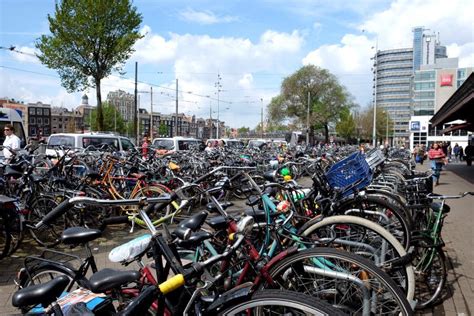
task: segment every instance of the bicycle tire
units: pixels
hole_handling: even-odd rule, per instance
[[[62,233],[66,225],[65,214],[53,223],[37,229],[33,227],[29,229],[30,234],[35,241],[40,245],[46,247],[53,247],[60,243]],[[35,225],[38,222],[43,219],[45,215],[59,204],[54,197],[47,195],[41,195],[41,196],[34,198],[32,202],[28,207],[30,211],[27,216],[28,221],[31,225]]]
[[[370,220],[379,224],[386,229],[407,249],[409,248],[411,237],[411,221],[404,211],[404,210],[385,200],[374,196],[367,196],[362,200],[349,200],[345,201],[337,208],[336,213],[342,215],[348,210],[352,210],[357,209],[361,210],[374,211],[383,214],[389,221],[388,223],[384,221],[382,216],[379,216],[365,212],[351,212],[351,215],[359,216]]]
[[[314,218],[303,227],[304,230],[300,230],[300,235],[306,237],[319,229],[321,229],[325,226],[351,224],[360,226],[368,229],[372,232],[377,234],[382,238],[390,245],[397,256],[402,257],[407,255],[405,248],[400,243],[391,233],[379,225],[361,217],[345,215],[339,215],[323,218],[321,221],[320,218]],[[406,264],[403,270],[406,284],[404,288],[408,301],[412,303],[415,293],[415,278],[413,266],[410,264]]]
[[[345,315],[339,311],[339,310],[324,302],[317,300],[310,296],[298,292],[277,290],[265,290],[261,291],[258,291],[253,294],[250,300],[238,303],[226,308],[224,311],[218,313],[218,315],[268,315],[268,312],[276,313],[283,310],[294,311],[290,315]],[[268,309],[266,311],[262,309]]]
[[[287,290],[298,291],[328,302],[350,314],[361,314],[363,307],[363,290],[367,289],[368,300],[371,314],[380,315],[398,313],[408,315],[412,313],[411,307],[404,294],[395,282],[372,262],[355,254],[336,249],[322,247],[302,250],[295,254],[285,258],[273,266],[268,272],[274,284],[263,283],[264,288],[272,287],[277,285]],[[323,266],[325,271],[319,274],[320,278],[315,277],[320,272],[310,268],[315,268],[320,262]],[[330,276],[335,271],[341,272],[340,276]],[[345,288],[351,295],[346,295],[342,292]],[[343,263],[342,267],[335,265],[339,262]],[[315,258],[322,258],[315,262]],[[334,280],[334,285],[329,279]]]
[[[11,238],[9,220],[9,216],[4,211],[0,212],[0,259],[1,259],[8,255],[10,247],[11,242]]]
[[[444,287],[447,279],[447,268],[446,257],[442,247],[431,247],[427,246],[432,242],[427,238],[420,238],[414,239],[414,244],[417,246],[413,263],[415,270],[417,285],[415,293],[415,298],[417,301],[416,309],[419,310],[437,305],[441,301]],[[431,256],[429,258],[425,256]],[[440,279],[435,279],[437,277]]]

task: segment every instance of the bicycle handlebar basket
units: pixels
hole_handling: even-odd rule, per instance
[[[352,154],[346,158],[334,164],[326,173],[326,178],[331,188],[340,191],[343,197],[353,194],[354,191],[362,189],[366,187],[371,183],[372,177],[372,173],[370,167],[364,157],[360,152]]]

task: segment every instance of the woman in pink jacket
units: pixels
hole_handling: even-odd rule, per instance
[[[434,172],[433,177],[433,181],[436,185],[434,186],[439,185],[439,180],[442,167],[445,161],[445,155],[438,143],[434,143],[428,153],[428,158],[430,159],[431,163],[431,168]]]

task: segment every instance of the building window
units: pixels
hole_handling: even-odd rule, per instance
[[[38,125],[42,125],[43,123],[43,119],[40,117],[37,118],[37,123]]]
[[[30,115],[34,115],[35,113],[35,108],[29,108],[29,113]]]
[[[30,117],[29,119],[29,123],[32,124],[36,124],[36,118],[34,117]]]
[[[45,125],[49,125],[50,124],[49,119],[50,118],[44,118],[44,123]]]
[[[43,115],[48,116],[50,115],[50,109],[45,108],[44,110],[43,108]]]
[[[42,108],[37,108],[36,110],[36,114],[37,116],[41,116],[42,114]]]

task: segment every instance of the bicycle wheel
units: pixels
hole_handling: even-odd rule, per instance
[[[413,240],[416,247],[416,251],[413,263],[416,279],[416,285],[415,298],[417,301],[416,309],[423,309],[435,305],[440,302],[447,277],[447,269],[446,258],[443,249],[440,247],[430,247],[430,240],[423,238]]]
[[[217,314],[220,315],[304,315],[345,315],[339,311],[339,310],[324,302],[317,300],[310,296],[300,293],[290,291],[272,290],[262,290],[254,293],[250,300],[236,304]]]
[[[30,228],[29,231],[31,235],[41,246],[48,247],[52,247],[59,244],[62,233],[66,225],[65,222],[65,216],[60,216],[55,222],[48,225],[44,225],[38,229]],[[34,199],[29,206],[29,212],[27,216],[27,219],[30,224],[34,225],[44,218],[45,215],[59,204],[52,196],[43,195]]]
[[[269,274],[274,284],[263,284],[265,288],[273,288],[277,287],[282,289],[301,292],[329,303],[343,312],[353,315],[409,315],[412,311],[405,295],[390,277],[371,262],[357,255],[336,249],[326,248],[314,248],[304,250],[282,260],[270,269]]]
[[[381,266],[385,263],[407,255],[406,250],[395,237],[379,225],[361,217],[344,215],[327,217],[322,220],[318,217],[305,224],[300,230],[300,235],[320,243],[326,243],[334,247],[339,247],[351,252],[362,256],[374,262],[377,266]],[[391,278],[405,291],[408,301],[413,301],[415,290],[415,278],[412,264],[406,264],[405,266],[397,268],[393,267],[387,271]]]
[[[409,219],[404,210],[385,200],[374,196],[367,196],[362,199],[349,200],[344,202],[337,208],[336,213],[359,216],[370,220],[380,225],[387,230],[406,248],[407,250],[410,244],[411,235],[410,231],[411,225]]]
[[[2,211],[1,213],[0,211],[0,259],[4,258],[8,253],[10,248],[11,240],[10,228],[9,221],[9,217],[7,213]]]

